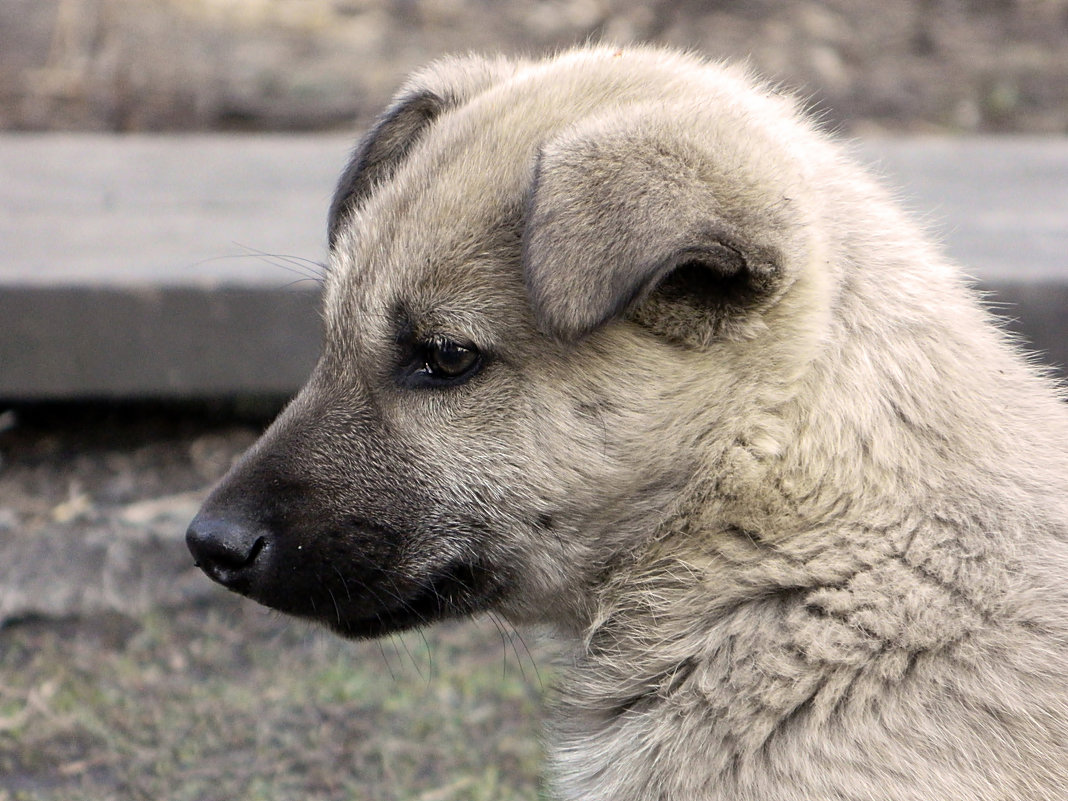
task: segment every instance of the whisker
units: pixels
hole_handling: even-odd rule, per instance
[[[307,277],[305,278],[300,278],[282,285],[279,288],[283,290],[289,289],[295,286],[309,281],[314,283],[318,286],[323,286],[319,279],[311,277]]]
[[[338,576],[341,582],[342,587],[345,591],[347,598],[351,603],[352,600],[352,596],[350,591],[346,580],[344,575],[336,565],[332,565],[333,570]]]
[[[397,675],[386,653],[385,644],[384,646],[385,640],[380,638],[375,641],[389,673],[392,681],[397,681]]]
[[[287,288],[304,281],[312,281],[320,286],[324,285],[327,269],[327,264],[306,258],[282,254],[275,254],[259,250],[235,243],[237,246],[251,252],[211,257],[194,262],[194,266],[199,266],[215,262],[246,259],[258,259],[275,268],[301,276],[298,280],[281,288]]]
[[[497,624],[503,635],[507,634],[507,642],[515,656],[524,682],[528,679],[523,663],[523,657],[516,645],[516,640],[521,645],[527,661],[533,670],[540,689],[544,691],[545,687],[538,665],[530,649],[521,633],[516,630],[514,626],[501,619],[497,613],[491,612],[490,614]]]
[[[419,663],[409,645],[406,637],[401,635],[396,637],[400,642],[405,652],[420,678],[426,682],[426,686],[429,687],[429,677],[425,675]]]
[[[333,590],[327,587],[327,592],[330,597],[334,607],[336,619],[339,626],[343,625],[342,617],[340,608],[334,595]]]
[[[512,631],[515,636],[512,641],[513,649],[515,648],[515,641],[517,638],[527,658],[527,659],[534,671],[540,690],[545,691],[545,685],[536,660],[524,638],[519,632],[512,627]]]
[[[496,628],[501,639],[502,647],[502,680],[506,677],[507,673],[508,653],[509,646],[506,631],[502,623],[494,612],[488,612],[487,616]],[[523,669],[520,663],[521,676],[523,673]]]
[[[283,259],[293,259],[297,257],[285,257],[280,255],[251,253],[231,254],[204,258],[193,262],[191,266],[200,266],[216,262],[255,259],[263,261],[273,267],[295,273],[314,280],[322,280],[325,276],[325,265],[309,260],[304,260],[315,267],[305,265],[300,262],[290,263],[285,263]]]
[[[433,652],[429,642],[423,629],[418,627],[417,632],[423,643],[426,652],[427,660],[427,669],[428,673],[427,680],[427,689],[430,686],[434,678],[434,667]]]
[[[327,267],[325,263],[294,255],[273,253],[265,251],[240,243],[235,242],[234,245],[245,250],[248,257],[259,257],[284,269],[290,269],[294,271],[301,271],[310,277],[321,279],[325,277]]]

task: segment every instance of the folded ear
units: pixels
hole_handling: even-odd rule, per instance
[[[804,254],[804,238],[790,206],[788,174],[773,156],[770,160],[741,132],[725,131],[675,118],[662,108],[582,124],[544,145],[539,155],[524,234],[524,270],[531,301],[541,328],[561,339],[575,339],[622,314],[672,340],[700,346],[721,337],[744,337],[759,329],[759,315],[784,292]]]
[[[399,165],[403,163],[414,146],[443,112],[459,106],[516,70],[516,64],[502,58],[485,58],[477,56],[463,56],[442,59],[430,65],[412,77],[357,145],[349,162],[337,185],[328,216],[329,246],[333,247],[340,227],[351,214],[371,193],[376,186],[389,180]]]
[[[328,215],[329,246],[333,248],[340,226],[352,212],[370,193],[374,186],[389,179],[398,164],[404,160],[411,148],[445,107],[445,101],[433,92],[422,90],[402,96],[379,118],[357,146],[337,185]]]

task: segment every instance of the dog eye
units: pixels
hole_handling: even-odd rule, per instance
[[[423,371],[427,376],[444,381],[453,382],[471,376],[481,364],[481,354],[474,346],[461,344],[442,336],[435,336],[425,343],[423,357]]]

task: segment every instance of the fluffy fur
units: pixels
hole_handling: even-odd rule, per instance
[[[188,535],[197,560],[214,579],[276,608],[321,620],[347,636],[371,636],[442,617],[494,609],[518,623],[547,622],[576,639],[553,719],[552,775],[560,799],[630,801],[1050,801],[1068,789],[1068,416],[1057,389],[1009,344],[960,276],[844,152],[784,99],[732,68],[657,49],[592,47],[533,63],[458,57],[413,76],[354,154],[333,203],[324,354],[307,387],[209,499]],[[431,382],[425,349],[444,338],[479,353],[477,367],[455,380]]]

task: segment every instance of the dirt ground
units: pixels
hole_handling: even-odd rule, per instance
[[[807,97],[831,123],[853,132],[884,130],[959,132],[992,131],[1068,133],[1068,0],[722,0],[713,3],[690,0],[369,0],[5,0],[0,5],[0,129],[185,130],[317,130],[365,125],[409,70],[444,53],[467,50],[538,53],[592,39],[616,42],[651,41],[698,49],[716,58],[747,59],[759,72]]]
[[[252,440],[273,408],[269,402],[243,411],[232,406],[66,406],[7,409],[0,423],[0,559],[2,570],[0,646],[0,801],[114,801],[355,800],[468,801],[539,798],[541,698],[551,681],[553,644],[526,631],[522,637],[497,618],[445,626],[373,643],[346,643],[308,624],[289,620],[217,588],[194,569],[181,541],[184,528],[203,491]]]

